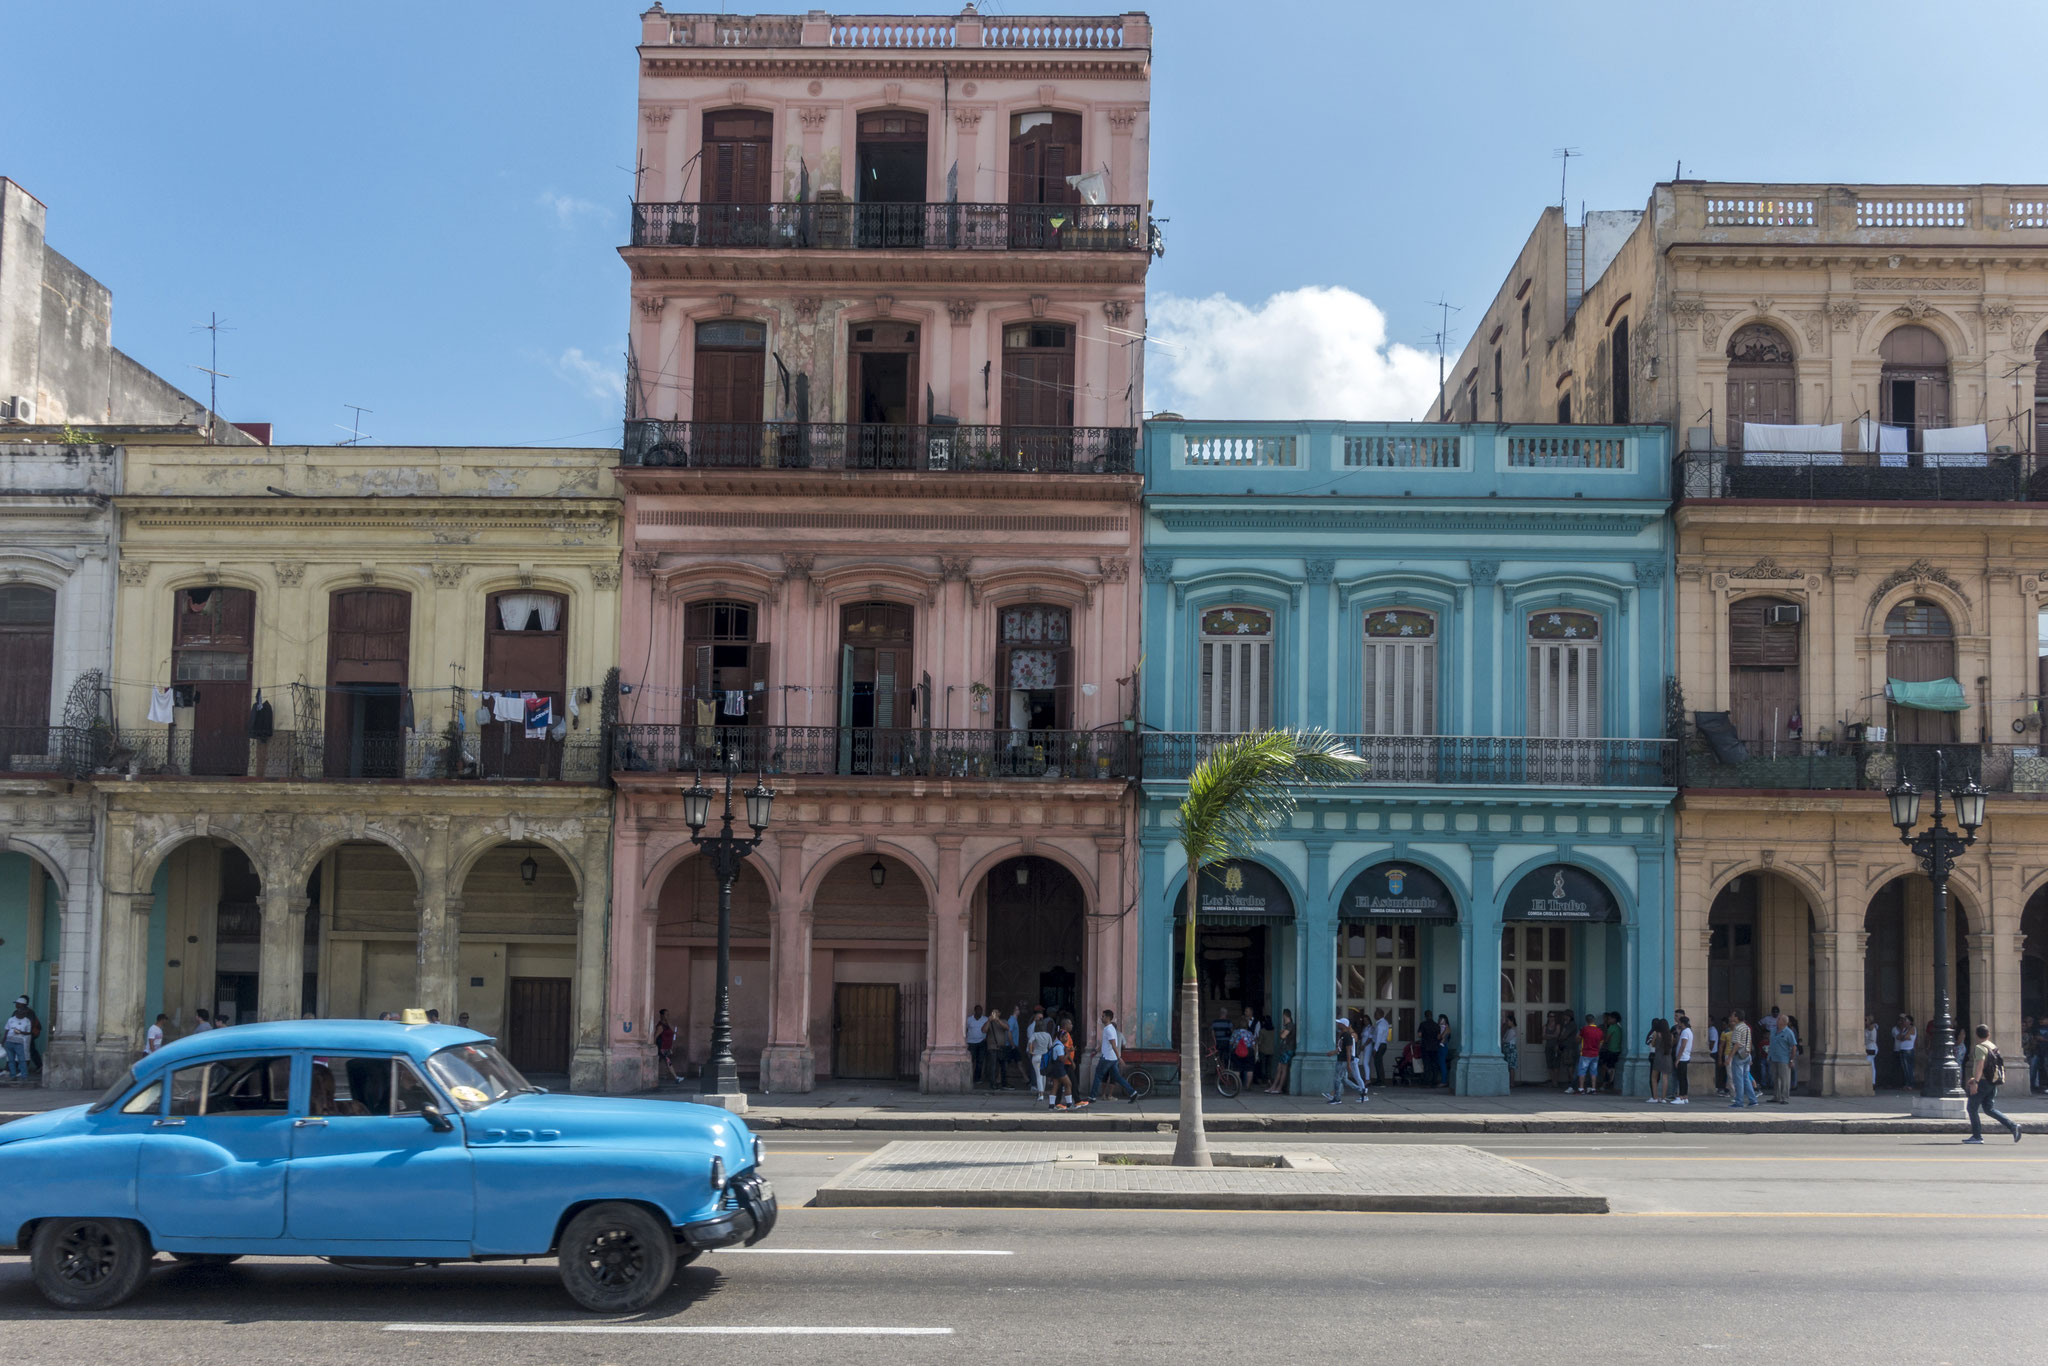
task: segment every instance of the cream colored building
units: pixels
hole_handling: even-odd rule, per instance
[[[97,979],[96,1077],[109,1078],[133,1056],[157,1013],[173,1037],[194,1027],[198,1009],[229,1019],[372,1015],[420,1004],[499,1036],[524,1068],[586,1083],[600,1074],[610,793],[603,785],[602,714],[617,649],[619,529],[610,450],[134,447],[127,451],[126,493],[116,500],[120,548],[111,714],[95,735],[93,765],[105,805],[105,906]]]
[[[1934,1003],[1931,889],[1889,823],[1883,794],[1901,772],[1930,785],[1938,749],[1949,783],[1971,776],[1992,792],[1986,827],[1955,873],[1951,978],[1958,1028],[1987,1021],[2001,1039],[2018,1038],[2021,1016],[2048,1010],[2048,753],[2041,748],[2048,502],[2037,502],[2035,410],[2048,329],[2048,187],[1676,184],[1657,185],[1643,212],[1588,214],[1576,228],[1548,209],[1474,334],[1433,414],[1462,420],[1667,422],[1676,430],[1677,684],[1672,709],[1688,742],[1679,815],[1675,906],[1678,953],[1668,1002],[1695,1018],[1778,1009],[1801,1019],[1809,1061],[1801,1081],[1829,1093],[1867,1093],[1904,1082],[1891,1028],[1907,1012],[1924,1032]],[[1875,1017],[1876,1061],[1865,1055],[1865,1016]],[[1955,428],[1971,451],[1937,452]],[[1958,712],[1911,705],[1945,697]]]

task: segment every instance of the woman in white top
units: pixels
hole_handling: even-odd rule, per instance
[[[1878,1030],[1874,1015],[1866,1014],[1864,1025],[1864,1045],[1874,1088],[1877,1082]]]
[[[1044,1063],[1047,1052],[1051,1049],[1053,1041],[1048,1029],[1048,1021],[1042,1012],[1031,1022],[1027,1048],[1036,1093],[1043,1096],[1045,1088]]]
[[[1914,1070],[1914,1056],[1917,1040],[1917,1031],[1911,1015],[1901,1015],[1892,1032],[1895,1052],[1898,1056],[1902,1072],[1904,1088],[1910,1090],[1916,1085]]]

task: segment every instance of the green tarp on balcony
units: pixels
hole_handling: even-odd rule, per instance
[[[1941,712],[1960,712],[1968,707],[1961,684],[1953,677],[1927,681],[1909,682],[1896,679],[1887,679],[1887,695],[1894,705],[1908,708]]]

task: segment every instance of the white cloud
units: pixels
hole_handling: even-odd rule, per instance
[[[609,365],[586,356],[580,348],[570,347],[551,363],[559,376],[578,386],[591,398],[623,401],[625,388],[623,371],[619,365]]]
[[[600,221],[609,221],[611,214],[603,205],[570,195],[558,193],[552,190],[543,190],[535,201],[541,206],[552,210],[561,226],[566,227],[574,226],[579,219],[590,218]]]
[[[1401,420],[1418,420],[1434,400],[1437,386],[1437,360],[1419,349],[1387,342],[1385,314],[1367,298],[1342,287],[1307,287],[1274,295],[1253,308],[1219,293],[1202,299],[1164,296],[1148,305],[1150,346],[1147,357],[1148,405],[1156,411],[1172,410],[1191,418]]]

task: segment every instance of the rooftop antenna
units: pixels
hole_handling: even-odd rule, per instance
[[[1459,307],[1450,304],[1441,297],[1428,305],[1440,309],[1440,328],[1435,336],[1439,357],[1439,417],[1448,419],[1448,414],[1445,408],[1446,356],[1449,333],[1449,313],[1461,311]]]
[[[1553,157],[1561,160],[1560,181],[1560,209],[1568,209],[1568,200],[1566,194],[1566,184],[1569,160],[1582,154],[1576,147],[1563,147],[1554,150]]]
[[[219,380],[234,378],[218,370],[218,335],[223,330],[235,330],[224,325],[215,311],[209,314],[209,323],[195,326],[192,331],[204,330],[210,332],[210,364],[205,366],[195,365],[190,367],[210,375],[206,430],[210,438],[213,433],[217,408],[217,385]]]
[[[335,424],[340,430],[350,431],[350,438],[339,444],[346,446],[353,446],[361,444],[365,436],[360,427],[360,418],[363,413],[375,411],[363,406],[345,402],[342,406],[352,411],[354,419],[350,426],[344,427],[339,424]]]

